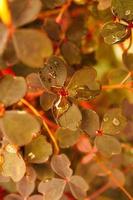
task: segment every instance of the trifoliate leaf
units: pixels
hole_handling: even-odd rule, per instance
[[[121,19],[128,21],[132,21],[133,19],[133,1],[131,0],[126,1],[124,0],[112,0],[112,9],[115,15],[116,15]]]
[[[44,195],[44,199],[47,200],[59,200],[63,194],[64,189],[66,184],[66,181],[62,179],[54,178],[53,179],[46,182],[40,182],[39,186],[38,187],[38,191]]]
[[[21,146],[28,144],[32,139],[34,134],[37,134],[40,130],[40,122],[32,115],[25,111],[21,111],[14,110],[10,111],[6,111],[3,117],[2,119],[1,117],[1,129],[4,134],[13,144]]]
[[[113,108],[113,109],[108,110],[105,114],[103,118],[103,120],[101,126],[102,129],[105,134],[113,135],[120,134],[123,129],[125,128],[126,124],[126,119],[123,115],[121,109],[117,108]]]
[[[127,26],[124,25],[117,22],[116,23],[112,22],[109,22],[104,25],[101,33],[104,39],[105,43],[106,43],[110,45],[120,42],[124,41],[126,39],[130,36],[130,30],[127,29]]]
[[[4,161],[4,162],[2,166],[2,173],[4,176],[8,176],[12,178],[13,180],[13,181],[17,182],[21,180],[24,175],[26,171],[26,168],[25,163],[20,154],[16,153],[11,153],[6,151],[3,153]]]
[[[42,163],[48,160],[49,157],[52,153],[52,147],[50,143],[48,143],[45,137],[46,136],[41,135],[37,137],[32,140],[29,144],[25,146],[25,154],[28,159],[29,162],[34,163]]]
[[[68,158],[65,154],[61,154],[59,155],[54,155],[51,160],[51,166],[54,172],[63,178],[70,178],[72,174],[73,173],[71,167],[70,169],[70,164],[71,164]]]
[[[80,176],[75,175],[71,177],[69,183],[68,182],[71,191],[73,195],[76,199],[83,199],[85,198],[87,194],[87,189],[88,191],[89,187],[85,180]]]
[[[0,102],[4,104],[5,106],[9,106],[15,103],[16,103],[24,97],[26,93],[27,89],[27,87],[25,79],[22,77],[15,77],[8,75],[4,76],[4,77],[0,79]]]
[[[23,29],[25,28],[16,30],[13,36],[13,41],[18,58],[25,64],[29,66],[30,67],[36,68],[40,68],[43,67],[44,62],[44,58],[45,59],[50,56],[53,52],[53,49],[52,44],[50,40],[45,33],[35,29]]]
[[[21,26],[31,22],[35,20],[37,17],[41,9],[42,5],[40,0],[25,0],[21,1],[15,0],[13,1],[9,1],[9,5],[11,10],[12,17],[14,25],[18,27],[19,26]]]
[[[50,89],[52,87],[62,87],[64,84],[66,80],[67,76],[67,71],[66,66],[67,68],[66,62],[65,64],[64,60],[57,56],[51,56],[47,61],[44,66],[45,67],[41,69],[39,74],[40,76],[41,81],[45,88]]]
[[[61,117],[59,117],[58,121],[60,126],[63,128],[67,128],[71,130],[76,131],[79,127],[81,123],[82,117],[81,113],[78,107],[74,104],[72,104],[64,114],[63,113]]]
[[[110,157],[116,154],[120,154],[121,150],[121,145],[117,139],[111,136],[105,135],[101,136],[96,137],[95,142],[96,147],[101,154],[106,157]]]
[[[69,148],[69,147],[74,145],[77,141],[77,139],[78,139],[80,135],[80,131],[79,130],[73,131],[68,129],[60,128],[56,131],[56,137],[59,142],[59,146],[62,148]]]
[[[82,120],[81,129],[91,136],[96,136],[96,131],[98,131],[100,127],[99,117],[95,111],[91,110],[84,110],[86,109],[82,110]]]

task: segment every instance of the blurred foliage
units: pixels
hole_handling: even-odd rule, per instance
[[[4,200],[116,200],[133,200],[133,189],[133,145],[133,44],[132,40],[133,34],[132,30],[133,26],[133,0],[22,0],[0,0],[0,57],[0,184]]]

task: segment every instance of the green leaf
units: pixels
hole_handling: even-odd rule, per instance
[[[87,194],[87,189],[88,191],[89,187],[85,180],[80,176],[75,175],[71,177],[69,183],[68,182],[71,191],[73,195],[76,199],[83,199],[85,198]]]
[[[8,75],[4,76],[4,77],[0,79],[0,102],[4,104],[6,107],[18,102],[22,98],[25,96],[27,89],[27,87],[25,79],[22,77],[15,77]]]
[[[51,166],[54,172],[63,178],[69,178],[72,176],[72,172],[73,174],[71,167],[70,169],[70,164],[71,164],[69,159],[68,158],[65,154],[61,154],[59,155],[54,155],[51,160]]]
[[[48,143],[45,137],[46,136],[41,135],[37,137],[32,140],[29,144],[25,146],[25,154],[28,159],[29,162],[34,163],[42,163],[47,161],[49,157],[52,153],[52,147],[50,143]]]
[[[56,94],[47,92],[44,92],[40,97],[40,104],[43,110],[46,111],[47,111],[53,107],[54,103],[55,102],[57,98]]]
[[[9,5],[11,10],[12,17],[14,25],[18,27],[19,26],[21,26],[31,22],[35,20],[37,17],[41,9],[42,5],[40,0],[25,0],[21,1],[15,0],[13,1],[9,1]]]
[[[13,110],[11,111],[6,111],[3,117],[2,119],[1,117],[1,129],[4,134],[13,144],[21,146],[28,144],[32,139],[34,134],[37,134],[40,130],[40,123],[34,116],[30,114],[25,111],[21,111]]]
[[[121,19],[128,21],[132,21],[133,19],[133,1],[131,0],[126,1],[124,0],[112,0],[112,9],[115,15],[116,15]]]
[[[73,131],[68,129],[60,128],[56,131],[56,137],[59,142],[59,146],[62,148],[68,148],[74,145],[77,141],[80,135],[80,131],[79,130]]]
[[[100,93],[100,84],[95,81],[96,76],[97,74],[95,69],[90,67],[85,67],[75,72],[70,81],[67,87],[68,91],[70,97],[75,98],[86,100],[89,100],[93,98]]]
[[[4,52],[6,45],[6,44],[8,40],[8,31],[5,25],[1,23],[0,24],[0,55]]]
[[[95,111],[91,110],[84,110],[86,109],[82,110],[82,120],[81,129],[91,136],[96,136],[96,131],[98,131],[100,127],[99,117]]]
[[[112,22],[109,22],[104,25],[101,33],[104,39],[105,43],[109,44],[110,45],[120,42],[124,41],[126,39],[130,36],[131,33],[129,29],[126,28],[128,27],[124,25],[117,22],[116,23]]]
[[[120,134],[125,127],[126,125],[126,118],[124,117],[120,108],[113,108],[109,110],[105,113],[105,114],[103,118],[103,120],[101,124],[101,127],[104,133],[106,134],[113,135]]]
[[[117,139],[111,136],[105,135],[101,136],[96,137],[95,142],[96,147],[101,154],[106,157],[110,157],[116,154],[120,154],[121,152],[121,145]]]
[[[51,165],[46,164],[48,163],[45,163],[41,164],[34,164],[34,166],[33,166],[36,172],[37,178],[42,181],[47,181],[45,180],[52,179],[54,177],[54,173],[50,166]]]
[[[54,178],[52,180],[45,182],[40,182],[39,186],[38,187],[38,192],[42,193],[44,196],[45,200],[59,200],[63,194],[64,189],[66,184],[66,181],[62,179]]]
[[[76,65],[77,63],[77,65],[81,63],[81,56],[80,49],[73,43],[69,41],[68,41],[64,43],[63,43],[61,47],[61,53],[66,61],[68,62],[68,64],[72,65]]]
[[[44,61],[44,59],[48,57],[53,53],[53,49],[52,44],[50,40],[47,36],[45,32],[42,32],[38,30],[34,29],[23,29],[25,28],[16,30],[13,36],[13,40],[16,52],[18,57],[22,62],[30,67],[36,68],[40,68],[43,67]]]
[[[110,86],[112,84],[117,84],[121,83],[128,74],[128,71],[126,70],[120,69],[122,68],[119,68],[115,69],[110,70],[109,74],[108,72],[108,78]],[[116,74],[119,74],[119,76],[116,76]]]
[[[66,80],[67,76],[67,71],[66,66],[67,68],[66,62],[65,64],[64,60],[57,56],[51,56],[47,61],[44,66],[45,67],[41,69],[39,73],[41,81],[45,88],[50,89],[52,87],[62,87],[64,84]]]
[[[26,172],[26,168],[25,163],[20,154],[16,152],[17,153],[11,153],[6,151],[3,153],[4,161],[4,162],[2,166],[2,175],[11,177],[15,183],[16,182],[17,182],[21,180],[25,173]]]
[[[73,131],[76,131],[79,127],[81,123],[82,117],[81,113],[78,107],[74,104],[72,104],[64,114],[63,113],[61,117],[59,117],[58,121],[60,126],[63,128],[67,128]]]

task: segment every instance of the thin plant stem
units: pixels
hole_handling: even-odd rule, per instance
[[[59,152],[59,148],[55,138],[52,133],[47,124],[44,117],[37,111],[37,109],[32,106],[27,100],[23,99],[21,99],[21,103],[22,103],[28,107],[32,112],[42,120],[43,124],[49,135],[49,136],[51,139],[54,145],[55,150],[55,154],[58,154]]]
[[[56,21],[58,24],[61,20],[63,15],[67,9],[68,9],[72,2],[72,0],[68,0],[66,4],[62,6],[62,7],[57,17],[56,16]]]

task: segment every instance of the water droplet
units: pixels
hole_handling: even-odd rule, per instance
[[[31,152],[27,155],[31,158],[29,159],[34,159],[35,157],[35,155]]]
[[[5,149],[6,149],[7,152],[12,153],[17,153],[17,148],[14,146],[10,144],[8,144]]]
[[[116,118],[114,118],[112,122],[115,126],[119,126],[120,125],[120,121]]]
[[[131,14],[131,10],[126,10],[125,13],[126,17],[127,16]]]
[[[104,117],[103,120],[105,122],[106,122],[110,119],[108,117]]]

